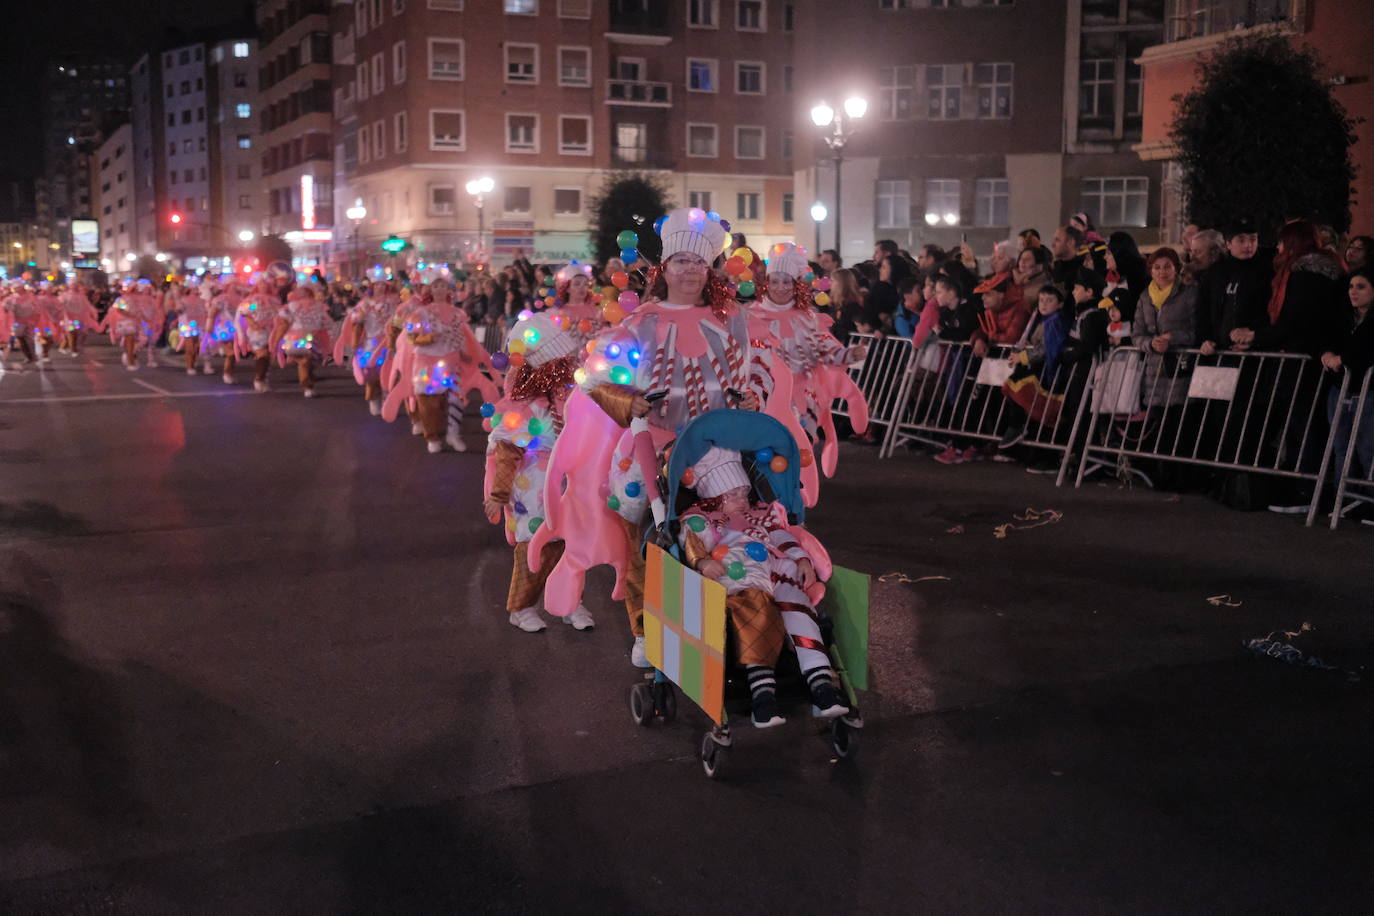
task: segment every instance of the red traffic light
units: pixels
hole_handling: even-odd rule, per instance
[[[182,214],[175,212],[170,215],[169,219],[172,224],[179,224],[182,222],[183,218]]]

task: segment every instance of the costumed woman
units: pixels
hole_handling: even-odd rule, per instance
[[[178,334],[177,348],[185,355],[185,370],[188,375],[197,375],[196,364],[202,349],[202,336],[208,326],[208,302],[200,284],[192,279],[179,292],[176,303],[177,313],[176,329]],[[206,375],[213,373],[207,353],[205,364]]]
[[[657,489],[658,454],[686,422],[711,410],[729,407],[757,408],[758,399],[747,387],[749,344],[746,318],[724,280],[711,269],[726,245],[728,227],[698,208],[683,208],[666,215],[656,226],[663,243],[663,263],[650,271],[647,301],[634,307],[620,325],[599,334],[579,373],[579,388],[597,409],[586,409],[576,395],[569,402],[568,423],[552,461],[545,492],[547,520],[530,544],[532,554],[550,539],[561,538],[568,544],[546,591],[545,608],[559,617],[571,613],[581,596],[585,569],[608,562],[618,570],[615,597],[624,597],[633,639],[631,662],[647,668],[642,628],[644,563],[640,548]]]
[[[73,283],[59,297],[64,315],[63,325],[64,335],[64,349],[72,357],[78,356],[84,343],[87,331],[99,325],[99,315],[83,286]]]
[[[270,390],[268,375],[271,360],[273,331],[281,301],[264,278],[260,278],[252,293],[238,304],[236,319],[235,348],[240,357],[254,356],[254,390],[259,393],[265,393]]]
[[[833,319],[814,310],[812,288],[803,278],[810,270],[803,251],[790,242],[773,245],[766,266],[766,280],[760,284],[760,296],[748,306],[751,345],[750,386],[765,393],[764,411],[779,420],[792,432],[802,456],[801,474],[805,504],[814,507],[818,498],[818,477],[813,448],[821,446],[821,470],[832,477],[838,460],[838,443],[830,407],[837,397],[849,401],[855,431],[861,434],[867,426],[867,404],[846,370],[867,356],[863,345],[845,346],[829,332]]]
[[[591,265],[581,264],[575,260],[555,273],[555,291],[557,304],[549,311],[561,328],[572,337],[579,352],[579,359],[585,354],[584,349],[587,343],[608,326],[599,305],[591,296],[592,270]]]
[[[334,356],[336,362],[342,362],[343,347],[352,347],[352,368],[355,381],[363,387],[363,393],[371,414],[376,417],[381,414],[383,395],[381,381],[382,368],[390,351],[393,340],[391,333],[392,319],[396,311],[397,299],[392,295],[388,283],[378,283],[373,285],[347,313]]]
[[[107,312],[98,330],[109,332],[112,343],[122,349],[121,360],[126,369],[134,372],[138,367],[139,348],[147,348],[146,362],[148,367],[156,366],[154,348],[161,333],[164,317],[160,299],[154,292],[151,281],[141,278],[131,286],[127,285],[122,293]]]
[[[234,340],[236,332],[236,317],[238,306],[242,298],[240,286],[234,278],[228,277],[222,287],[211,296],[207,307],[206,332],[202,347],[206,374],[213,374],[212,355],[217,350],[223,358],[222,379],[225,385],[233,385],[236,360],[236,349]]]
[[[324,304],[312,284],[302,284],[291,290],[283,307],[278,312],[269,348],[277,354],[279,365],[284,366],[289,358],[296,364],[298,381],[305,398],[313,398],[315,394],[315,367],[331,356],[330,331],[333,323]]]
[[[505,380],[505,395],[496,405],[484,404],[482,410],[490,427],[483,508],[488,520],[495,524],[505,521],[506,536],[514,549],[514,562],[507,604],[509,622],[525,632],[538,632],[546,627],[537,610],[548,577],[564,551],[564,541],[546,542],[534,565],[528,559],[529,542],[544,522],[544,488],[550,455],[564,424],[564,406],[575,385],[574,376],[579,355],[574,339],[545,314],[536,314],[515,324],[509,336],[512,364]],[[590,629],[595,621],[580,603],[563,621],[580,630]]]

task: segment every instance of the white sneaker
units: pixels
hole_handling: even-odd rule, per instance
[[[382,403],[380,399],[374,399],[367,402],[368,403],[369,411],[372,416],[380,416],[382,409]]]
[[[264,380],[254,379],[253,384],[255,393],[263,393],[267,391],[267,384]]]
[[[121,364],[127,368],[131,367],[131,362],[127,353],[121,353]]]
[[[203,374],[208,376],[214,374],[214,369],[212,365],[208,360],[204,365],[202,370]]]
[[[416,436],[423,435],[423,427],[421,423],[412,421],[411,434]]]
[[[564,623],[572,625],[574,629],[581,631],[590,629],[594,627],[594,621],[591,615],[583,605],[579,604],[575,610],[570,614],[562,619]]]
[[[222,380],[225,385],[234,385],[234,377],[231,373],[226,373],[222,375]]]
[[[307,388],[303,390],[303,396],[308,399],[315,397],[315,388]]]
[[[633,666],[641,668],[648,668],[652,667],[648,661],[645,648],[645,640],[643,636],[638,636],[634,638],[630,659]]]
[[[443,443],[440,441],[427,441],[426,443],[427,449],[430,454],[436,454],[442,452],[443,448]]]
[[[186,374],[190,376],[194,376],[197,374],[195,368],[186,368]]]
[[[462,453],[467,451],[467,447],[459,431],[455,429],[450,428],[446,434],[446,442],[454,451]]]
[[[538,632],[545,629],[546,625],[540,616],[536,608],[530,607],[509,614],[509,622],[513,625],[526,632]]]
[[[128,371],[137,371],[139,368],[137,362],[126,361],[124,365]]]

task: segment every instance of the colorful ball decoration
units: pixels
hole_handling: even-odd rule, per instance
[[[525,354],[521,352],[513,352],[508,357],[510,365],[517,368],[524,366],[526,362]]]
[[[628,472],[633,465],[633,461],[629,458],[622,458],[618,463],[619,470],[623,472]]]
[[[498,370],[505,370],[509,365],[509,359],[505,353],[498,352],[491,355],[491,363],[494,368]]]
[[[739,295],[746,298],[751,297],[755,294],[756,289],[755,284],[751,281],[746,280],[739,283],[738,290]]]
[[[728,233],[730,230],[730,223],[724,219],[720,219],[719,223],[723,230],[724,230]]]
[[[617,324],[624,318],[624,310],[619,306],[618,302],[613,301],[603,306],[603,317],[611,324]]]
[[[654,234],[661,235],[662,228],[667,218],[666,214],[656,219],[653,225]]]
[[[633,231],[628,229],[622,231],[617,235],[616,240],[617,247],[624,249],[634,249],[637,245],[639,240],[637,234]]]
[[[694,532],[700,533],[706,529],[706,520],[699,515],[693,515],[688,518],[686,523],[689,529]]]
[[[614,286],[619,290],[624,290],[628,285],[629,280],[627,272],[621,271],[617,271],[612,274],[611,280]]]
[[[683,473],[681,477],[681,481],[684,486],[691,487],[695,485],[695,474],[693,468],[687,468]]]
[[[753,262],[753,254],[747,247],[740,247],[735,250],[731,256],[740,258],[746,266]]]
[[[522,424],[523,420],[519,413],[513,411],[503,415],[502,421],[502,425],[511,430],[519,428]]]
[[[639,496],[641,491],[641,484],[637,481],[630,481],[625,486],[625,495],[630,498],[634,498]]]
[[[814,455],[813,450],[805,449],[800,451],[800,462],[802,467],[810,467],[814,462]]]
[[[731,276],[737,276],[746,269],[746,265],[743,259],[736,254],[727,260],[724,266],[725,272]]]
[[[728,555],[729,548],[726,545],[722,544],[716,546],[711,553],[711,557],[721,563]]]
[[[744,281],[754,281],[755,276],[752,270],[747,267],[741,271],[738,276],[739,280]]]
[[[633,248],[625,248],[620,250],[620,258],[627,266],[634,263],[639,259],[639,254],[637,250]]]
[[[612,383],[620,385],[628,385],[633,379],[631,372],[626,367],[617,365],[611,369],[609,376]]]
[[[775,473],[783,473],[788,469],[789,465],[787,458],[783,456],[777,455],[769,462],[769,469]]]
[[[469,276],[467,270],[459,269],[452,274],[457,281],[462,282],[467,280]]]
[[[530,434],[534,436],[538,436],[544,431],[545,427],[544,421],[537,417],[532,417],[527,424],[527,428]]]
[[[755,460],[760,463],[766,464],[771,461],[776,452],[771,448],[765,447],[755,451]]]
[[[535,533],[543,523],[544,519],[541,517],[532,517],[528,523],[528,529],[531,534]]]
[[[756,562],[762,562],[768,559],[768,553],[767,549],[762,543],[755,541],[748,544],[745,549],[747,555]]]
[[[633,312],[640,304],[640,299],[639,294],[631,290],[625,290],[618,296],[617,303],[624,312]]]
[[[816,280],[816,287],[818,290],[828,292],[831,288],[831,280],[827,277],[823,277]]]
[[[491,418],[495,413],[495,405],[489,402],[487,402],[482,404],[478,411],[480,415],[485,418]]]
[[[728,576],[733,580],[738,580],[743,578],[746,572],[743,563],[739,561],[735,561],[730,563],[727,569]]]
[[[607,498],[607,506],[612,511],[617,511],[620,507],[620,500],[616,495],[612,494]]]
[[[830,304],[831,299],[827,292],[820,292],[815,295],[813,300],[817,306],[826,306]]]

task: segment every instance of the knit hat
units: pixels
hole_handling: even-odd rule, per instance
[[[694,478],[693,488],[701,498],[714,498],[738,487],[751,487],[751,482],[743,467],[740,452],[712,446],[692,467]]]
[[[538,367],[558,358],[572,355],[578,347],[573,338],[559,328],[547,314],[539,313],[518,321],[508,335],[507,350],[516,340],[523,343],[526,366]]]
[[[1101,297],[1106,285],[1106,280],[1100,273],[1082,266],[1077,272],[1074,281],[1074,285],[1090,290],[1095,297]]]
[[[581,275],[590,280],[592,279],[592,267],[588,264],[583,264],[574,259],[569,264],[558,270],[555,276],[555,283],[560,286],[569,283],[576,275]]]
[[[804,250],[789,242],[780,242],[771,247],[767,263],[767,274],[785,274],[795,279],[799,279],[808,272],[809,266],[805,257]]]
[[[675,209],[667,215],[659,231],[662,242],[662,258],[665,262],[674,254],[685,252],[697,255],[710,264],[723,252],[728,238],[727,232],[718,219],[714,219],[699,207]]]

